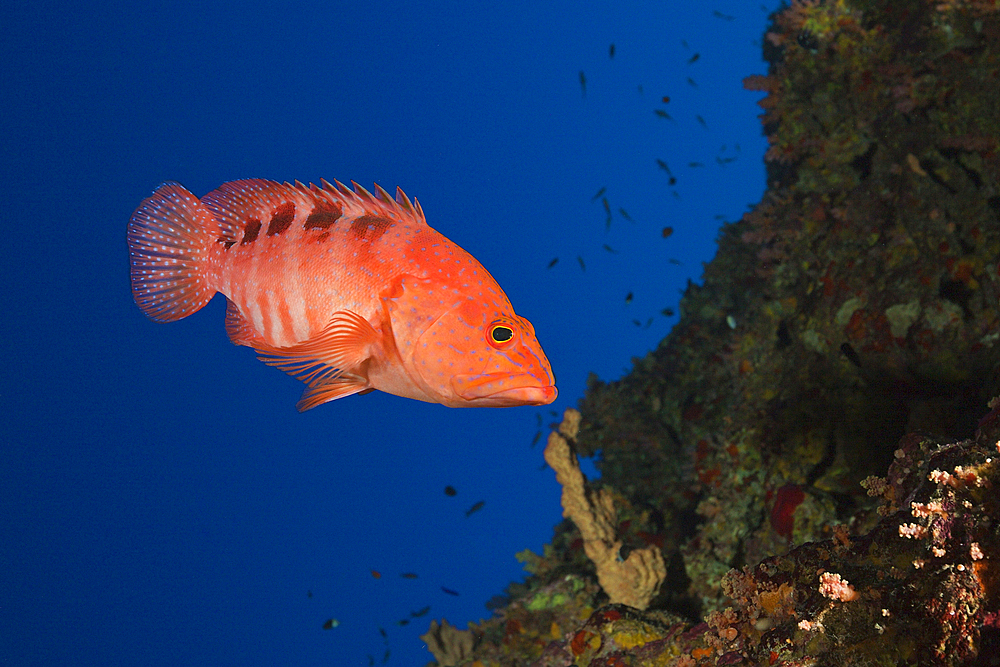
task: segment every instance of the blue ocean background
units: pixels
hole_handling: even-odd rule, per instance
[[[742,77],[767,71],[760,52],[767,16],[778,3],[601,2],[241,3],[29,3],[16,0],[0,5],[0,137],[0,347],[0,665],[423,665],[433,659],[419,638],[433,618],[459,626],[491,616],[485,603],[525,575],[514,553],[541,549],[560,520],[559,488],[541,456],[548,427],[583,395],[589,373],[615,380],[665,336],[677,320],[680,293],[713,255],[720,224],[737,219],[762,196],[765,185],[759,94],[743,90]],[[559,399],[545,408],[456,410],[373,392],[296,413],[301,384],[227,341],[222,297],[184,321],[164,325],[147,320],[131,300],[125,232],[130,213],[164,180],[177,180],[199,196],[238,178],[373,183],[419,198],[430,224],[479,259],[533,325],[556,373]]]

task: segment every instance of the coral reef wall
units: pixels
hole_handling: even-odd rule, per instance
[[[690,285],[682,299],[682,318],[668,337],[624,378],[609,385],[593,379],[580,406],[581,420],[571,444],[579,455],[598,455],[602,501],[618,525],[612,540],[623,562],[636,550],[653,549],[664,559],[665,577],[645,611],[608,602],[575,524],[564,521],[543,554],[521,554],[533,576],[510,589],[511,602],[491,620],[469,628],[476,647],[463,665],[743,664],[993,664],[1000,652],[1000,571],[998,414],[987,406],[1000,388],[1000,0],[796,0],[775,14],[764,41],[770,73],[746,78],[746,87],[764,91],[762,123],[768,138],[768,192],[752,212],[721,230],[718,255],[705,269],[703,286]]]

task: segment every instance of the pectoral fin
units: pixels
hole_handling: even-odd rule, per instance
[[[358,393],[370,388],[367,376],[367,363],[379,343],[380,335],[366,319],[351,311],[336,312],[321,333],[307,340],[292,346],[279,348],[270,346],[257,338],[252,345],[264,363],[277,367],[309,385],[298,404],[298,410],[304,411],[322,403]]]

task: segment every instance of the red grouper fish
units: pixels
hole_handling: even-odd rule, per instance
[[[417,200],[411,201],[397,188],[395,200],[377,184],[373,195],[360,186],[284,184],[263,180],[231,181],[200,199],[172,181],[161,185],[133,214],[128,229],[132,290],[137,305],[152,319],[165,322],[181,319],[203,308],[218,291],[227,296],[226,331],[234,344],[252,347],[266,364],[276,366],[309,385],[298,404],[300,411],[349,395],[375,390],[453,407],[540,405],[551,403],[557,396],[553,373],[530,322],[516,314],[504,291],[477,259],[430,227]]]

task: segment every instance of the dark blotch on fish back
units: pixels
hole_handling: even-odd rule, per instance
[[[240,245],[245,245],[254,242],[258,236],[263,223],[258,219],[254,218],[249,220],[245,223],[244,230],[244,235]]]
[[[290,202],[286,202],[279,206],[274,212],[270,221],[267,232],[268,237],[279,234],[287,230],[294,219],[295,213],[295,206]]]
[[[355,237],[372,242],[381,237],[393,224],[391,220],[373,215],[365,215],[354,220],[351,225],[351,231]]]
[[[335,203],[324,200],[320,200],[307,217],[303,225],[303,229],[326,229],[336,222],[342,216],[342,210],[340,206]]]

